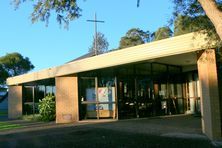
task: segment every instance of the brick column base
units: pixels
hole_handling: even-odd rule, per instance
[[[8,118],[11,119],[16,119],[22,116],[22,86],[9,86],[8,104]]]
[[[79,120],[78,101],[78,78],[75,76],[65,76],[63,77],[56,77],[56,123],[69,123],[74,122]]]
[[[201,103],[202,123],[202,127],[203,133],[205,133],[210,139],[215,140],[221,139],[221,126],[219,98],[218,88],[218,84],[216,62],[215,52],[213,49],[209,49],[199,53],[198,58],[197,65],[198,63],[198,72],[201,90]]]

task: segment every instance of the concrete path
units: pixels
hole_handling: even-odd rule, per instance
[[[28,146],[37,147],[86,147],[179,147],[183,147],[187,148],[192,147],[221,147],[220,143],[212,143],[201,131],[201,123],[199,117],[188,116],[181,115],[183,116],[165,117],[161,117],[138,119],[133,119],[116,121],[112,120],[93,120],[95,121],[90,120],[80,121],[79,123],[71,124],[56,124],[53,122],[48,123],[40,122],[27,122],[19,120],[9,121],[9,122],[23,125],[25,128],[13,130],[4,131],[0,132],[0,146],[9,147],[30,147]]]

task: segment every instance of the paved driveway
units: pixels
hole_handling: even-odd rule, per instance
[[[82,121],[78,123],[74,124],[61,124],[57,125],[54,123],[32,123],[29,127],[10,131],[0,132],[0,147],[91,147],[121,147],[119,148],[128,147],[178,147],[182,148],[197,147],[203,148],[212,147],[216,147],[206,136],[201,133],[201,125],[200,118],[191,116],[176,116],[172,117],[159,117],[143,119],[137,119],[114,121],[109,120],[97,121]],[[24,122],[19,124],[24,124],[28,125],[28,123]]]

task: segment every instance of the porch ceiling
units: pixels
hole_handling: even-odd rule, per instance
[[[169,56],[155,59],[149,61],[154,62],[166,64],[172,65],[183,66],[196,65],[197,63],[197,56],[196,52],[189,52],[191,53],[186,53],[182,54]]]
[[[54,67],[36,72],[26,74],[10,78],[7,79],[7,85],[16,85],[29,82],[52,78],[62,76],[74,74],[87,71],[105,68],[114,66],[152,60],[159,62],[175,65],[185,65],[189,63],[196,63],[194,56],[195,52],[203,49],[203,47],[207,45],[207,41],[205,40],[206,36],[202,34],[190,33],[187,34],[162,40],[149,43],[124,49],[115,51],[100,55],[84,59],[79,60],[65,64],[60,66]]]

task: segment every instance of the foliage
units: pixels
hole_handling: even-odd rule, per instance
[[[89,52],[95,52],[95,41],[96,43],[96,49],[97,47],[96,51],[97,49],[96,53],[99,54],[101,54],[107,51],[109,46],[109,44],[103,33],[99,32],[97,32],[97,36],[95,37],[94,35],[93,40],[93,42],[90,48],[89,47]]]
[[[15,53],[6,54],[5,56],[0,57],[0,65],[1,65],[0,69],[3,69],[2,72],[5,73],[5,76],[14,76],[18,75],[23,74],[34,68],[34,67],[31,63],[29,59],[30,58],[24,57],[20,54],[15,52]],[[7,75],[6,73],[7,71]]]
[[[155,32],[154,32],[152,36],[153,36],[153,40],[155,41],[168,38],[171,37],[173,32],[172,32],[170,28],[166,26],[167,27],[161,27]]]
[[[68,27],[69,22],[72,20],[81,16],[80,14],[81,10],[78,6],[76,0],[40,0],[36,1],[32,0],[12,0],[15,7],[16,9],[21,3],[29,1],[34,4],[33,5],[33,11],[31,15],[31,18],[33,23],[39,21],[39,20],[47,23],[48,25],[49,18],[52,12],[54,12],[57,16],[57,20],[60,24],[65,23],[65,27]],[[212,36],[212,34],[214,39],[218,39],[219,37],[216,33],[215,27],[209,19],[206,15],[202,7],[198,1],[199,0],[172,0],[172,1],[175,5],[174,12],[174,16],[175,16],[173,20],[179,15],[192,17],[193,23],[202,21],[202,19],[203,18],[205,18],[208,20],[204,20],[204,24],[206,21],[208,25],[205,25],[201,26],[200,30],[206,30],[206,33],[211,36]],[[215,0],[216,5],[217,5],[219,10],[222,10],[222,0]],[[140,0],[137,0],[137,6],[138,8],[140,4]],[[199,16],[203,16],[201,19],[194,19]]]
[[[184,16],[182,15],[178,15],[175,20],[174,23],[174,36],[185,34],[187,33],[199,31],[207,29],[207,30],[212,29],[214,28],[212,24],[209,19],[208,19],[206,15],[201,15],[196,17],[192,17],[188,15]]]
[[[188,16],[178,15],[180,16],[177,16],[174,22],[174,36],[176,36],[192,32],[193,30],[193,25],[190,24],[190,23],[192,19]]]
[[[51,95],[47,95],[46,97],[41,100],[39,100],[39,111],[41,118],[41,120],[46,121],[50,121],[55,120],[56,115],[55,114],[55,97]]]
[[[174,15],[182,14],[183,15],[188,15],[193,17],[203,15],[205,15],[205,13],[202,7],[198,1],[199,0],[172,0],[175,5],[174,10]],[[215,0],[216,3],[218,7],[218,9],[222,10],[222,0]]]
[[[31,114],[33,115],[24,115],[22,116],[22,120],[31,121],[41,121],[41,117],[40,114],[33,114],[35,115]]]
[[[33,23],[34,23],[40,20],[41,21],[46,22],[46,25],[48,25],[48,22],[52,12],[55,12],[57,16],[56,18],[59,23],[60,24],[64,23],[65,27],[68,27],[69,22],[72,20],[81,16],[80,14],[81,10],[77,5],[76,0],[40,0],[36,1],[32,0],[13,0],[13,3],[16,9],[19,5],[24,2],[29,1],[32,3],[33,3],[33,11],[31,14],[31,19]]]
[[[175,28],[174,27],[174,32],[175,36],[190,32],[197,31],[202,31],[207,34],[209,38],[207,40],[210,42],[217,40],[217,46],[220,47],[221,45],[221,43],[218,34],[217,34],[214,26],[210,20],[207,16],[205,12],[202,7],[198,1],[199,0],[172,0],[175,5],[174,10],[174,17],[173,17]],[[219,10],[222,10],[222,0],[216,0],[216,4],[217,4]]]
[[[150,35],[149,31],[144,31],[138,28],[133,28],[129,30],[126,34],[126,35],[121,38],[119,45],[119,49],[130,47],[146,43],[150,41]]]
[[[27,72],[33,69],[34,67],[30,61],[28,57],[24,57],[20,54],[15,52],[16,53],[11,53],[7,54],[4,56],[0,57],[0,84],[5,84],[6,78],[9,77],[15,76],[26,73]]]
[[[3,84],[5,84],[6,78],[10,75],[8,73],[4,68],[3,64],[0,64],[0,85]],[[0,86],[0,88],[1,88],[1,87]]]

